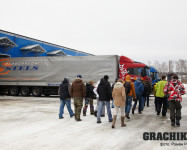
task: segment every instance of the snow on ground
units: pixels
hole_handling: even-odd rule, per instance
[[[182,147],[180,146],[168,146],[162,147],[159,143],[184,142],[182,141],[143,141],[143,132],[186,132],[187,120],[187,95],[183,95],[183,100],[181,127],[170,127],[169,113],[168,112],[167,117],[157,116],[154,107],[154,97],[151,97],[150,102],[150,107],[145,107],[143,114],[138,114],[136,110],[134,115],[130,114],[131,120],[125,120],[127,125],[126,127],[120,127],[120,116],[118,116],[115,130],[111,128],[111,124],[108,120],[107,115],[101,119],[102,121],[101,125],[96,123],[96,118],[88,113],[87,116],[81,116],[83,121],[77,123],[74,118],[70,118],[66,106],[65,109],[64,119],[58,119],[59,99],[58,97],[19,97],[1,96],[0,99],[0,147],[1,150],[51,150],[130,150],[138,149],[139,150],[178,149],[186,149],[187,145]],[[93,102],[96,106],[96,101]],[[72,110],[73,108],[73,102],[72,104]]]
[[[186,91],[186,95],[187,93],[187,84],[184,84],[185,89]]]

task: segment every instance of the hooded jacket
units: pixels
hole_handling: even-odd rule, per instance
[[[70,89],[70,93],[71,97],[75,98],[79,97],[82,98],[86,97],[86,88],[82,80],[83,79],[77,78],[76,78],[74,82],[73,81],[72,85]]]
[[[126,98],[125,89],[122,83],[121,82],[117,82],[114,86],[112,94],[114,101],[113,105],[114,104],[116,106],[125,106],[125,102]]]
[[[185,89],[184,87],[179,80],[173,79],[169,82],[169,83],[165,85],[164,89],[164,93],[167,94],[169,94],[168,101],[174,100],[177,101],[182,101],[182,95],[185,94]]]
[[[151,83],[148,81],[143,81],[142,84],[143,82],[144,90],[142,96],[145,97],[150,95],[151,91]]]
[[[134,83],[135,88],[136,96],[142,96],[143,90],[144,92],[144,87],[142,83],[140,82],[142,81],[136,80]]]
[[[92,84],[88,83],[86,83],[86,97],[89,98],[94,98],[94,91],[93,93],[94,86]]]
[[[70,85],[67,79],[65,78],[60,85],[59,90],[60,99],[63,100],[70,99],[70,92],[69,94],[70,90]]]
[[[107,80],[103,79],[101,79],[99,86],[98,84],[97,92],[99,96],[99,100],[102,101],[110,101],[111,98],[112,100],[112,89],[110,84]]]
[[[156,97],[164,98],[165,95],[163,90],[165,86],[167,83],[167,81],[166,80],[163,80],[159,81],[156,85],[155,89],[156,93]]]
[[[131,76],[129,75],[127,75],[125,79],[125,82],[130,82],[132,83],[130,83],[131,89],[130,88],[130,93],[127,95],[125,96],[133,96],[135,99],[136,95],[135,90],[134,83],[132,82],[131,81]]]

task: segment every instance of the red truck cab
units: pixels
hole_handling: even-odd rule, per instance
[[[125,80],[126,75],[130,75],[131,77],[132,82],[135,78],[140,77],[144,80],[146,80],[148,78],[150,81],[150,70],[148,66],[140,62],[137,62],[125,56],[120,56],[119,63],[119,78],[122,78],[120,79]]]

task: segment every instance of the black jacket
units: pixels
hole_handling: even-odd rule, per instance
[[[93,93],[94,86],[92,84],[88,83],[86,83],[86,97],[89,98],[94,98],[94,91]]]
[[[60,99],[63,100],[70,99],[69,89],[70,85],[67,79],[63,79],[65,80],[60,84],[59,95],[60,93]]]
[[[143,97],[149,96],[151,92],[151,85],[149,81],[145,81],[144,83],[143,81],[144,89],[144,90],[142,94]]]
[[[101,79],[99,86],[98,84],[97,92],[99,96],[99,100],[102,101],[110,101],[112,98],[112,89],[110,84],[107,80],[103,79]]]

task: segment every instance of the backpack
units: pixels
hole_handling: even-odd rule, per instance
[[[146,84],[142,84],[144,85],[144,90],[146,94],[149,92],[149,85],[145,83]]]
[[[132,82],[128,82],[126,80],[124,84],[126,96],[127,95],[130,93],[131,88],[130,83]]]

